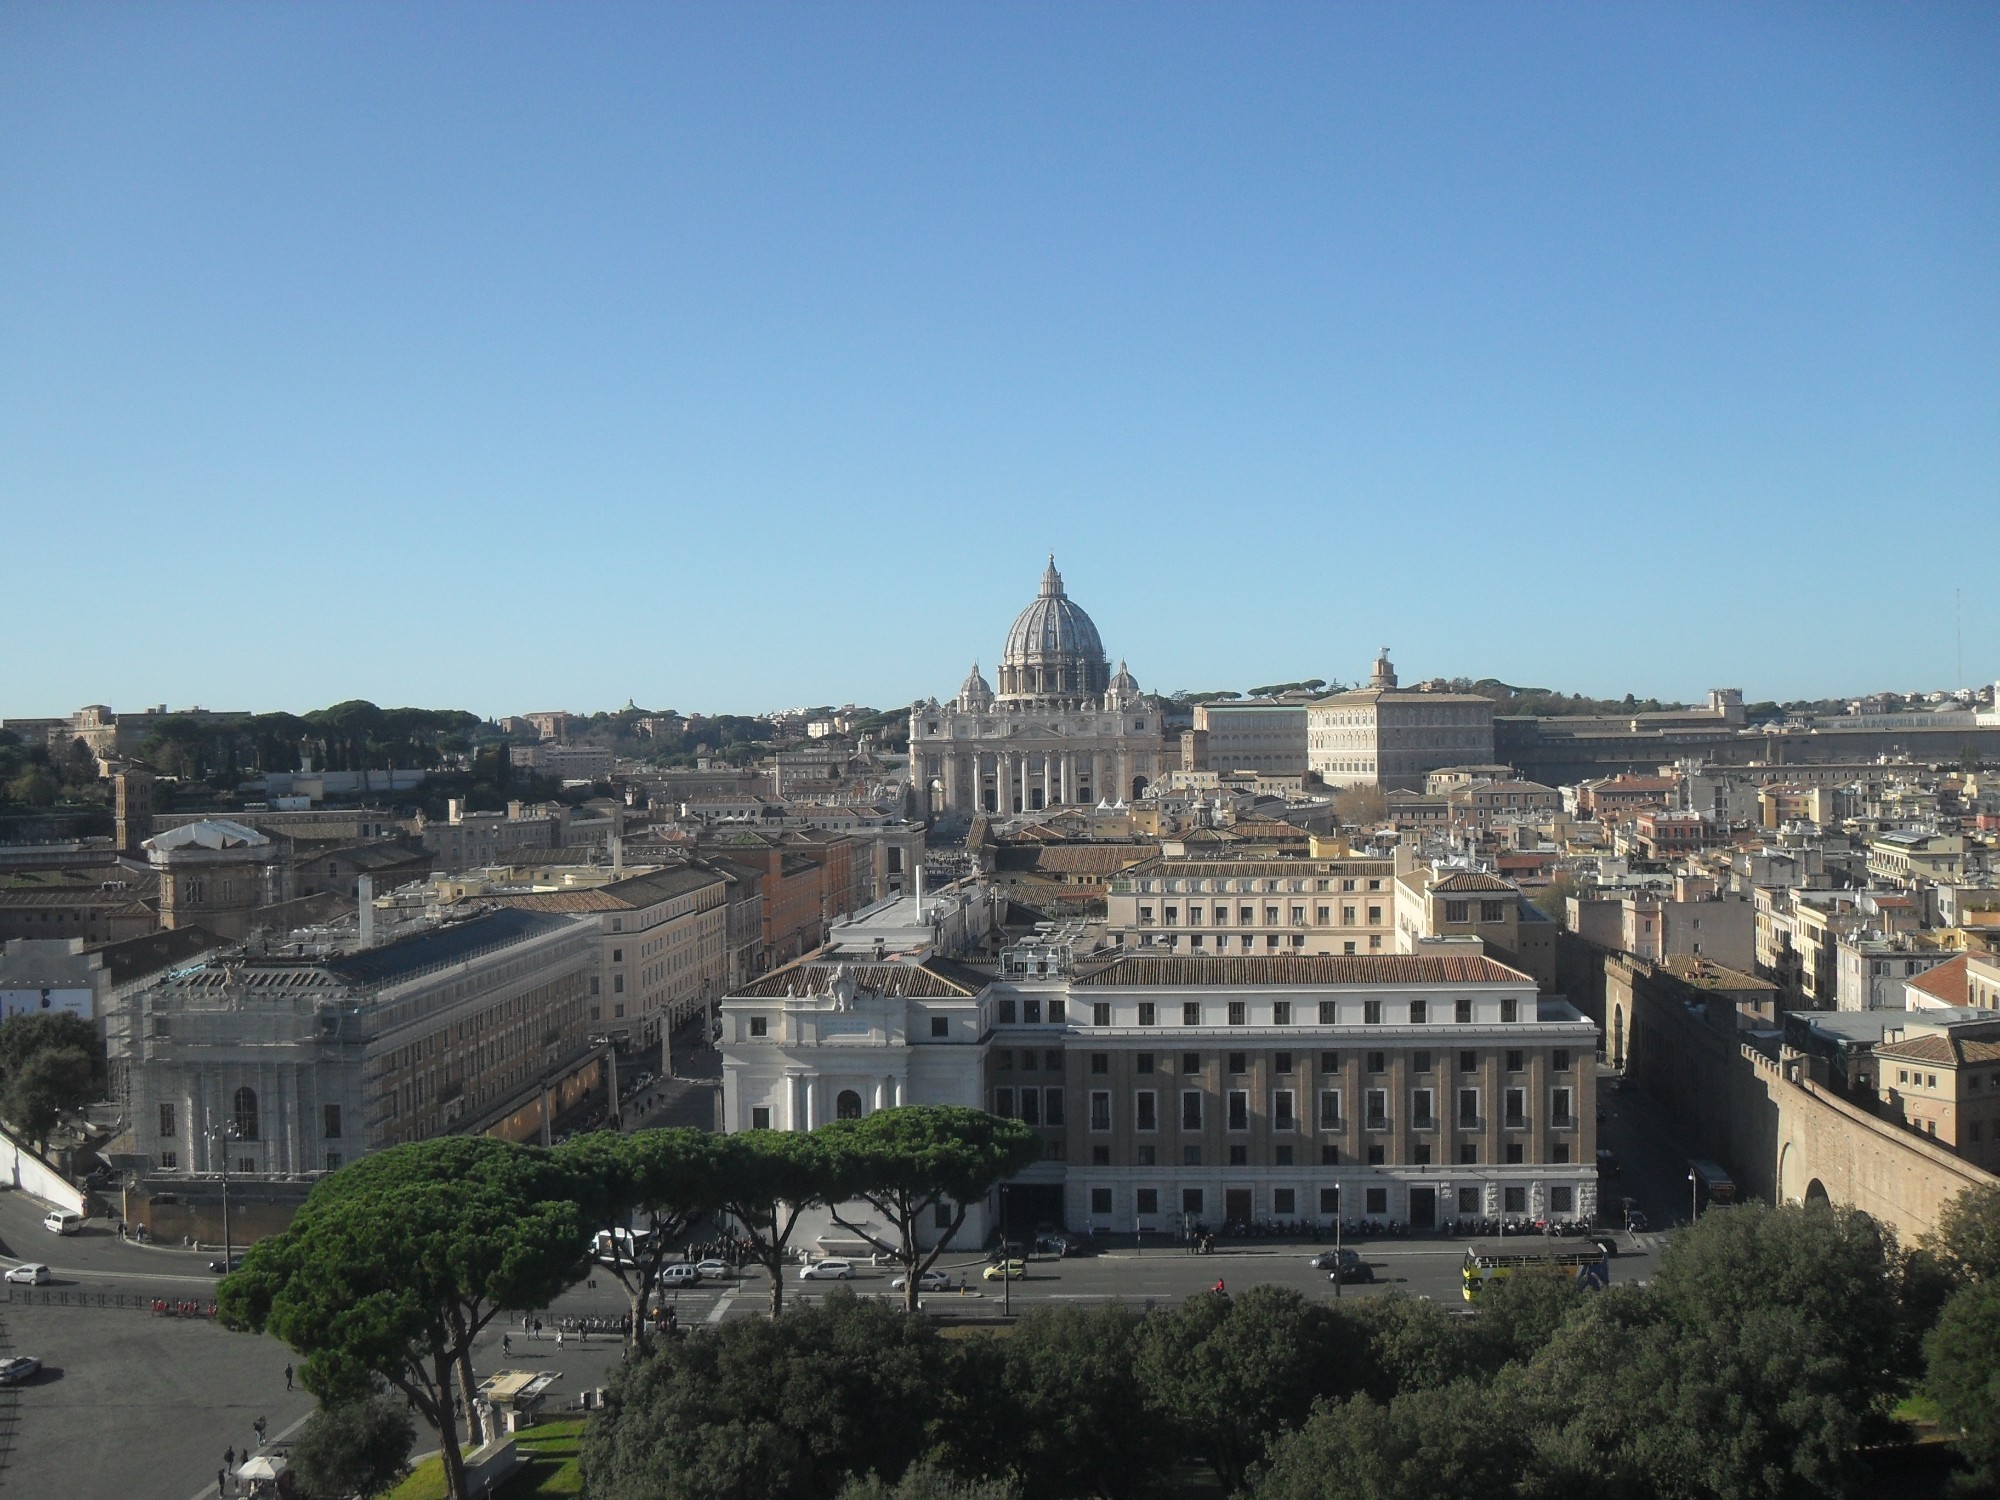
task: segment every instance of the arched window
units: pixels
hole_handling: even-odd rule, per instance
[[[233,1125],[235,1137],[243,1141],[254,1141],[258,1139],[258,1101],[254,1090],[244,1086],[236,1091],[233,1101]]]
[[[851,1089],[841,1091],[836,1098],[836,1118],[846,1120],[858,1119],[862,1117],[862,1102],[859,1093]]]

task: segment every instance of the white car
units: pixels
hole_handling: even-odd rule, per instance
[[[702,1278],[729,1279],[735,1275],[734,1269],[725,1261],[718,1259],[706,1259],[696,1264],[696,1269]]]
[[[7,1270],[5,1277],[6,1282],[36,1285],[46,1284],[52,1279],[50,1268],[46,1265],[35,1263],[24,1263]]]
[[[923,1272],[919,1277],[919,1291],[932,1292],[949,1290],[953,1284],[950,1277],[946,1273],[934,1269]],[[907,1287],[908,1280],[907,1275],[900,1275],[891,1282],[894,1289],[902,1290]]]
[[[696,1265],[688,1263],[675,1263],[664,1267],[660,1274],[661,1285],[669,1287],[689,1286],[699,1283],[703,1275],[702,1271]]]
[[[43,1220],[44,1227],[51,1232],[64,1236],[79,1234],[83,1227],[84,1221],[82,1216],[73,1212],[57,1210],[48,1213]]]
[[[854,1274],[851,1262],[843,1259],[828,1258],[802,1267],[799,1274],[800,1281],[828,1279],[844,1281],[852,1279]]]

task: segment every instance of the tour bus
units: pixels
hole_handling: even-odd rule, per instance
[[[1734,1182],[1723,1168],[1712,1161],[1692,1158],[1689,1163],[1690,1173],[1694,1181],[1699,1210],[1714,1205],[1731,1205],[1737,1201],[1737,1191]]]
[[[1553,1239],[1525,1235],[1516,1240],[1479,1243],[1468,1248],[1463,1267],[1463,1298],[1474,1304],[1488,1281],[1518,1273],[1561,1276],[1585,1287],[1607,1287],[1610,1275],[1609,1258],[1602,1246],[1589,1240]]]

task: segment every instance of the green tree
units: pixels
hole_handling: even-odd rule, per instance
[[[1396,1292],[1348,1305],[1344,1312],[1366,1342],[1367,1360],[1357,1367],[1357,1381],[1384,1404],[1403,1391],[1439,1388],[1480,1371],[1484,1362],[1482,1342],[1471,1322],[1432,1300]]]
[[[1132,1311],[1113,1305],[1091,1308],[1040,1308],[1019,1318],[1007,1338],[967,1340],[959,1344],[961,1389],[955,1415],[936,1430],[941,1454],[958,1473],[975,1474],[992,1469],[995,1454],[1002,1454],[1025,1494],[1037,1497],[1108,1497],[1112,1500],[1156,1494],[1161,1467],[1160,1422],[1132,1374],[1141,1321]]]
[[[718,1169],[724,1188],[723,1206],[748,1244],[750,1257],[765,1269],[769,1277],[770,1316],[775,1321],[782,1313],[785,1273],[793,1234],[805,1210],[827,1204],[834,1182],[828,1158],[815,1134],[755,1130],[728,1135],[720,1141]]]
[[[1459,1381],[1440,1388],[1404,1393],[1385,1406],[1366,1395],[1320,1405],[1301,1429],[1281,1435],[1271,1446],[1270,1460],[1247,1490],[1251,1500],[1454,1500],[1474,1496],[1489,1500],[1528,1492],[1523,1483],[1533,1458],[1532,1435],[1501,1382]]]
[[[45,1153],[49,1137],[63,1115],[77,1112],[100,1096],[107,1074],[103,1044],[92,1022],[66,1011],[48,1011],[16,1016],[0,1024],[0,1111]]]
[[[96,1094],[91,1056],[80,1048],[60,1047],[36,1052],[17,1068],[9,1072],[0,1093],[0,1109],[36,1145],[37,1150],[46,1156],[49,1138],[65,1113],[80,1111]]]
[[[1197,1296],[1149,1316],[1140,1327],[1133,1370],[1151,1403],[1165,1416],[1161,1434],[1175,1433],[1191,1454],[1209,1460],[1227,1487],[1235,1488],[1277,1432],[1302,1423],[1317,1397],[1352,1393],[1365,1345],[1355,1325],[1330,1308],[1285,1288],[1258,1285],[1233,1298],[1217,1294]]]
[[[1022,1488],[1010,1479],[963,1479],[929,1460],[921,1460],[905,1472],[901,1480],[893,1484],[886,1483],[874,1475],[850,1480],[839,1492],[836,1500],[1021,1500]]]
[[[439,1434],[447,1493],[454,1500],[466,1494],[455,1401],[468,1419],[468,1437],[479,1439],[471,1350],[474,1339],[502,1311],[542,1308],[583,1274],[588,1240],[577,1181],[549,1153],[485,1137],[452,1137],[393,1147],[365,1158],[320,1183],[286,1231],[253,1247],[240,1271],[224,1279],[218,1292],[223,1316],[230,1326],[272,1332],[303,1356],[304,1383],[325,1402],[358,1396],[382,1380],[403,1394]]]
[[[2000,1280],[2000,1187],[1991,1184],[1965,1189],[1944,1205],[1936,1230],[1922,1241],[1948,1276],[1958,1283]]]
[[[293,1443],[290,1454],[291,1465],[306,1500],[373,1500],[395,1486],[410,1470],[408,1459],[416,1437],[405,1399],[380,1393],[316,1409]]]
[[[1040,1138],[1027,1125],[970,1107],[914,1105],[878,1110],[859,1119],[833,1121],[814,1132],[828,1158],[834,1178],[832,1212],[835,1222],[904,1268],[906,1311],[917,1310],[920,1274],[932,1266],[962,1226],[971,1204],[984,1201],[991,1189],[1042,1157]],[[843,1203],[861,1201],[887,1222],[882,1227],[842,1214]],[[924,1232],[936,1233],[936,1243],[927,1252],[918,1241]],[[948,1224],[932,1226],[939,1209],[949,1215]]]
[[[1565,1485],[1596,1493],[1652,1493],[1670,1500],[1730,1500],[1851,1494],[1857,1478],[1854,1450],[1895,1389],[1899,1336],[1894,1249],[1866,1215],[1821,1204],[1774,1209],[1751,1204],[1706,1215],[1673,1244],[1652,1284],[1600,1293],[1565,1321],[1532,1366],[1534,1384],[1550,1395],[1538,1462],[1559,1494]]]
[[[606,1232],[628,1230],[636,1232],[603,1266],[627,1291],[632,1322],[632,1347],[643,1350],[648,1341],[645,1313],[660,1285],[661,1274],[694,1223],[719,1209],[727,1196],[721,1170],[720,1137],[690,1129],[654,1129],[626,1135],[612,1130],[579,1135],[557,1151],[586,1189],[585,1208],[594,1229]]]
[[[7,788],[9,800],[26,807],[41,809],[53,806],[58,799],[60,786],[56,778],[39,769],[32,769],[14,778]]]
[[[1965,1487],[1968,1493],[1992,1494],[2000,1490],[2000,1280],[1988,1278],[1964,1286],[1947,1303],[1925,1345],[1928,1368],[1925,1385],[1945,1425],[1961,1432],[1960,1456],[1972,1471]]]
[[[1567,902],[1571,897],[1583,895],[1583,888],[1569,871],[1557,871],[1549,883],[1532,898],[1534,906],[1551,920],[1560,924],[1565,922],[1567,917]]]
[[[586,1491],[596,1500],[831,1500],[851,1474],[899,1476],[929,1448],[928,1430],[952,1389],[952,1355],[931,1324],[855,1298],[843,1291],[775,1321],[739,1319],[659,1343],[649,1356],[625,1361],[613,1376],[603,1412],[585,1433],[582,1466]]]

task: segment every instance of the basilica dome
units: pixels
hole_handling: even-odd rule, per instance
[[[999,692],[1002,697],[1068,699],[1099,697],[1107,690],[1109,679],[1108,663],[1097,629],[1088,615],[1067,596],[1052,555],[1037,596],[1016,618],[1008,634],[999,674]]]

